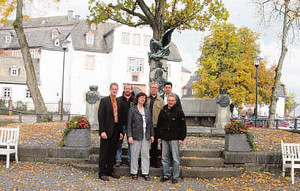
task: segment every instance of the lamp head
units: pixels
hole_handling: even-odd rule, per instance
[[[250,59],[254,61],[255,68],[256,67],[260,66],[259,65],[259,62],[264,59],[260,57],[253,57]]]

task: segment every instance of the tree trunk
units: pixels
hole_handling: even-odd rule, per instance
[[[270,105],[269,110],[269,114],[267,126],[268,128],[272,128],[274,124],[275,117],[276,111],[276,105],[277,101],[278,91],[281,85],[281,79],[282,73],[281,73],[283,65],[284,59],[288,50],[286,46],[286,41],[288,34],[289,29],[291,25],[289,21],[288,14],[288,10],[287,6],[289,6],[285,4],[285,8],[283,24],[282,43],[281,50],[281,54],[279,59],[278,64],[275,71],[274,84],[272,90],[271,102]]]
[[[21,50],[25,69],[26,73],[26,83],[28,87],[32,97],[35,108],[36,113],[41,114],[45,114],[47,111],[45,104],[39,89],[38,86],[35,69],[33,63],[29,49],[29,47],[25,34],[23,27],[23,17],[22,13],[23,5],[23,0],[17,0],[17,10],[16,19],[13,24],[14,29],[16,32]],[[41,115],[41,121],[45,121],[48,117],[45,115]]]

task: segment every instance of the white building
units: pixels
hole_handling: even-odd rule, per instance
[[[118,24],[111,24],[87,25],[84,20],[74,19],[71,11],[67,16],[63,16],[31,19],[24,22],[24,28],[33,58],[37,59],[36,68],[38,79],[39,87],[49,112],[58,112],[58,103],[61,99],[63,63],[65,63],[64,74],[64,109],[69,111],[72,114],[85,114],[86,102],[85,97],[90,85],[97,85],[100,95],[109,95],[109,84],[116,81],[120,86],[119,96],[122,92],[122,84],[129,83],[147,94],[148,90],[149,75],[148,52],[150,51],[149,42],[152,37],[152,30],[150,27],[134,28]],[[23,102],[27,103],[29,107],[33,104],[31,99],[25,99],[28,92],[24,77],[21,84],[15,80],[21,77],[17,75],[12,78],[0,77],[0,99],[6,99],[10,98],[15,101],[21,100]],[[181,78],[187,74],[182,68],[182,60],[176,46],[171,43],[170,48],[171,53],[167,58],[168,72],[169,76],[168,80],[173,83],[173,91],[181,96],[181,90],[185,83]],[[11,25],[2,25],[0,28],[0,47],[4,56],[0,58],[1,66],[5,57],[21,57],[19,45],[17,41],[15,33]],[[0,75],[11,76],[10,72],[14,64],[10,64],[9,68],[0,67]],[[68,42],[64,60],[64,52],[62,48],[62,41],[66,36]],[[20,64],[19,67],[20,71],[24,70]]]

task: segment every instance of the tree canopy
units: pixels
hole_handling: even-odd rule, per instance
[[[196,96],[200,98],[215,98],[219,93],[219,88],[226,88],[235,106],[240,106],[243,104],[251,104],[255,102],[255,79],[256,71],[253,61],[251,58],[256,56],[260,53],[258,41],[258,35],[246,27],[236,28],[233,24],[221,23],[218,22],[212,26],[210,34],[205,37],[203,45],[201,45],[200,49],[202,53],[201,57],[198,59],[199,65],[198,75],[201,77],[199,82],[194,83],[194,88],[196,91]],[[270,69],[266,69],[266,63],[261,61],[258,70],[258,102],[263,103],[269,103],[270,99],[274,73],[274,66]]]
[[[88,21],[97,23],[106,21],[110,19],[119,23],[135,27],[143,25],[150,25],[153,30],[153,39],[159,40],[165,31],[171,28],[176,28],[179,30],[192,29],[199,30],[203,30],[208,26],[209,26],[212,20],[226,20],[228,16],[228,13],[224,7],[222,0],[170,0],[157,0],[153,1],[135,0],[114,0],[113,3],[107,3],[107,1],[94,0],[90,0],[89,11],[90,9],[90,14],[88,17]]]

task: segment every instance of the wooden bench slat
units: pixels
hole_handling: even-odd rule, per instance
[[[4,147],[6,148],[0,148],[0,155],[6,155],[6,168],[9,168],[10,156],[10,154],[15,153],[15,158],[17,163],[18,161],[18,149],[19,131],[19,126],[15,127],[9,128],[0,128],[0,146]]]
[[[285,169],[287,168],[291,168],[291,174],[292,184],[294,184],[294,169],[296,168],[300,168],[300,163],[297,162],[300,162],[300,144],[292,143],[284,143],[282,139],[281,141],[282,156],[283,166],[283,178],[285,175]]]

